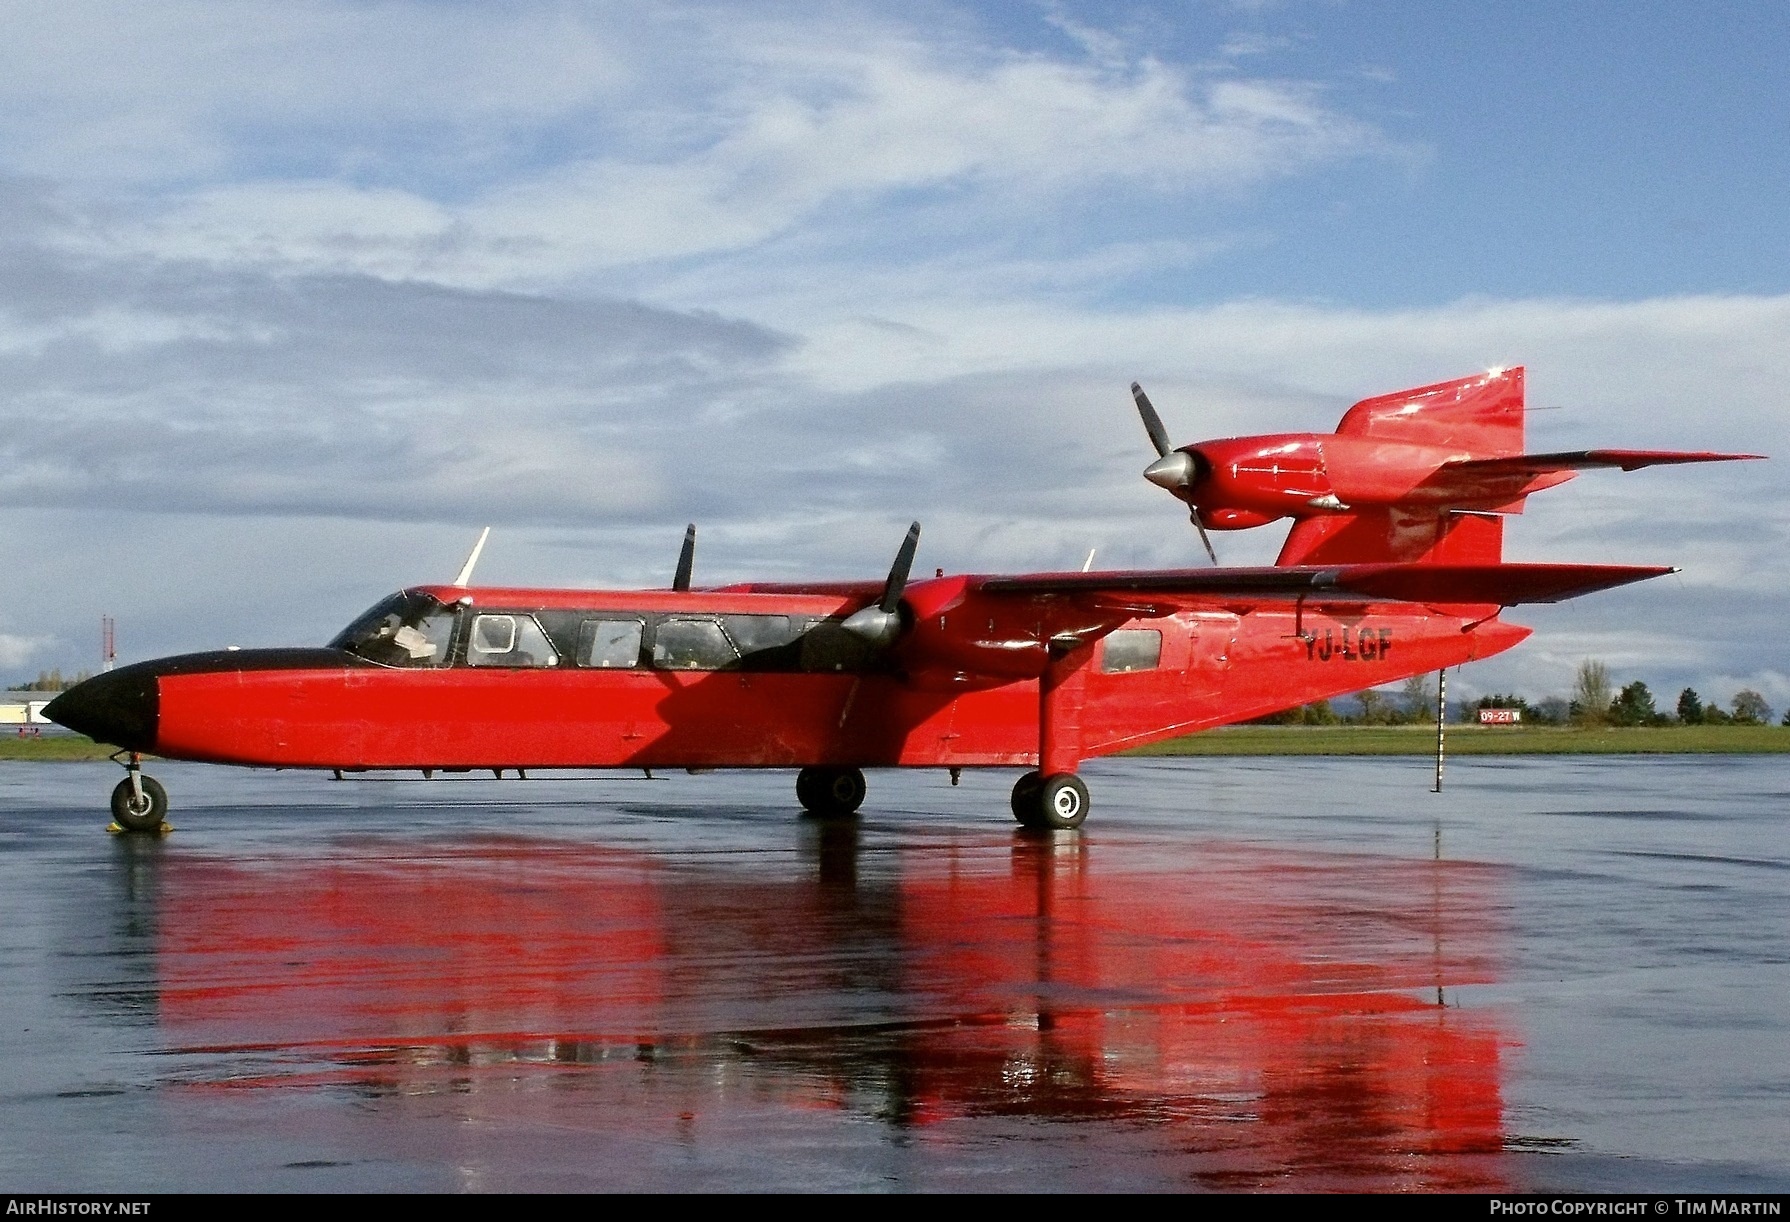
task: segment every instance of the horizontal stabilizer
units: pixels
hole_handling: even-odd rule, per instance
[[[1761,459],[1763,455],[1702,452],[1651,451],[1599,449],[1595,450],[1519,455],[1480,459],[1459,460],[1445,464],[1443,470],[1487,474],[1544,474],[1557,471],[1605,468],[1618,468],[1629,471],[1651,466]]]
[[[1673,572],[1672,567],[1552,564],[1495,564],[1372,563],[1355,565],[1048,573],[972,578],[974,587],[989,594],[1117,596],[1148,595],[1185,596],[1190,602],[1208,599],[1368,598],[1409,602],[1513,605],[1555,602]]]

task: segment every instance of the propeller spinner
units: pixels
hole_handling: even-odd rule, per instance
[[[1132,382],[1131,391],[1146,431],[1160,457],[1142,472],[1146,479],[1169,491],[1190,506],[1190,518],[1213,565],[1218,565],[1216,554],[1200,516],[1199,505],[1192,499],[1191,490],[1200,476],[1200,460],[1195,454],[1173,449],[1170,437],[1159,416],[1138,382]]]

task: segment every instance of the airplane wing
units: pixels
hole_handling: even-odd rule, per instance
[[[1704,452],[1650,451],[1598,449],[1592,450],[1519,455],[1493,458],[1459,460],[1443,464],[1443,471],[1479,474],[1544,474],[1558,471],[1616,467],[1628,472],[1648,466],[1763,459],[1763,455]]]
[[[1677,571],[1673,567],[1518,563],[1473,565],[1373,563],[1355,565],[1046,573],[971,578],[972,587],[987,594],[1090,596],[1134,605],[1185,602],[1189,604],[1230,599],[1335,601],[1364,598],[1414,602],[1512,605],[1556,602]]]

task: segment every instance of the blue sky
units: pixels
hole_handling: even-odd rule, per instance
[[[1374,125],[1411,152],[1409,160],[1350,167],[1331,182],[1300,182],[1271,193],[1265,215],[1276,236],[1273,253],[1229,266],[1220,292],[1320,297],[1372,306],[1434,305],[1468,294],[1626,298],[1670,293],[1783,292],[1790,251],[1781,200],[1790,185],[1790,129],[1782,121],[1783,79],[1790,50],[1790,9],[1762,4],[1677,5],[1587,4],[1330,4],[1265,6],[1241,24],[1235,12],[1199,8],[1176,45],[1188,54],[1198,43],[1258,37],[1264,49],[1238,65],[1319,83],[1328,105]]]
[[[1200,553],[1172,503],[1137,476],[1149,455],[1124,387],[1143,378],[1178,439],[1329,426],[1356,398],[1510,363],[1530,369],[1533,449],[1607,445],[1789,451],[1783,386],[1790,375],[1790,125],[1784,124],[1790,10],[1764,5],[1250,3],[922,6],[257,2],[64,0],[0,5],[0,520],[0,678],[91,664],[100,613],[117,615],[125,655],[319,640],[388,588],[450,575],[479,525],[496,525],[482,578],[548,584],[662,584],[686,520],[698,519],[708,578],[875,573],[912,516],[926,521],[923,564],[988,571],[1077,564],[1090,546],[1110,565],[1194,564]],[[1681,578],[1516,617],[1539,628],[1534,642],[1462,675],[1462,689],[1561,693],[1586,655],[1665,689],[1757,687],[1787,706],[1785,500],[1774,464],[1588,477],[1540,499],[1509,533],[1515,557],[1681,563]],[[1281,529],[1220,538],[1228,562],[1271,558]]]

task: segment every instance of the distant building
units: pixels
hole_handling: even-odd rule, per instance
[[[25,694],[0,694],[0,725],[17,726],[54,724],[43,716],[43,709],[50,702],[50,698],[28,698]]]

